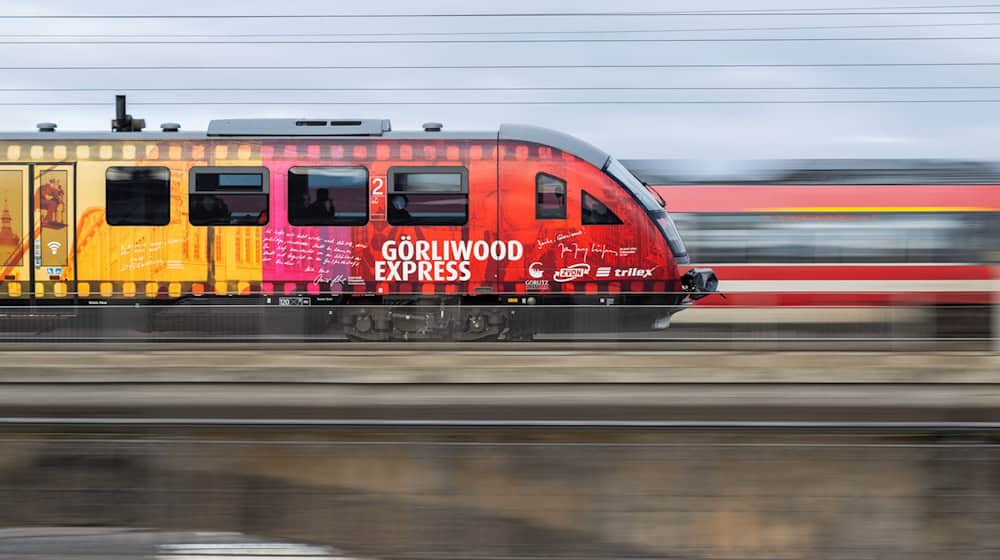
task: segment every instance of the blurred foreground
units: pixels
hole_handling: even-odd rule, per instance
[[[0,521],[4,526],[151,527],[167,531],[227,531],[335,547],[349,555],[373,558],[993,558],[1000,550],[997,534],[999,491],[997,440],[1000,423],[979,430],[950,424],[857,429],[816,426],[792,430],[783,425],[703,430],[611,427],[597,423],[566,427],[514,425],[432,427],[403,425],[323,427],[315,425],[215,426],[191,420],[188,425],[83,425],[72,428],[38,425],[7,429],[0,447]],[[67,541],[39,535],[33,546],[22,538],[0,538],[0,558],[59,557],[49,554]],[[131,557],[111,552],[114,534],[93,541],[82,528],[74,556]],[[295,556],[295,548],[271,553],[231,545],[225,557]],[[214,553],[204,549],[186,557]]]
[[[774,352],[661,350],[662,343],[562,342],[511,344],[340,344],[278,342],[245,344],[43,343],[0,348],[0,359],[9,366],[0,376],[0,503],[0,558],[165,557],[199,558],[348,557],[417,559],[464,558],[991,558],[1000,550],[995,528],[1000,518],[1000,413],[1000,356],[987,352]]]

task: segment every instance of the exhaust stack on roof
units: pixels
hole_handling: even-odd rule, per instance
[[[126,113],[126,95],[116,95],[116,117],[111,123],[112,132],[140,132],[145,127],[145,123],[144,119],[135,119],[130,115]]]

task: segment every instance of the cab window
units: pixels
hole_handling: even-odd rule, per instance
[[[543,173],[539,173],[536,177],[536,219],[566,219],[566,182],[554,176]]]
[[[582,191],[581,204],[581,223],[584,225],[611,225],[623,223],[609,208],[586,191]]]

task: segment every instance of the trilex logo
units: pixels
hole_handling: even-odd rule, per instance
[[[657,267],[647,268],[649,269],[634,267],[622,269],[614,269],[611,267],[605,266],[597,268],[595,275],[598,278],[607,278],[611,277],[616,278],[643,279],[651,278]]]

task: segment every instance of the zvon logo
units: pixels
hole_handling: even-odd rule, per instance
[[[585,263],[579,263],[557,270],[553,275],[553,279],[557,282],[564,283],[576,279],[581,278],[589,274],[591,269],[590,265]]]

